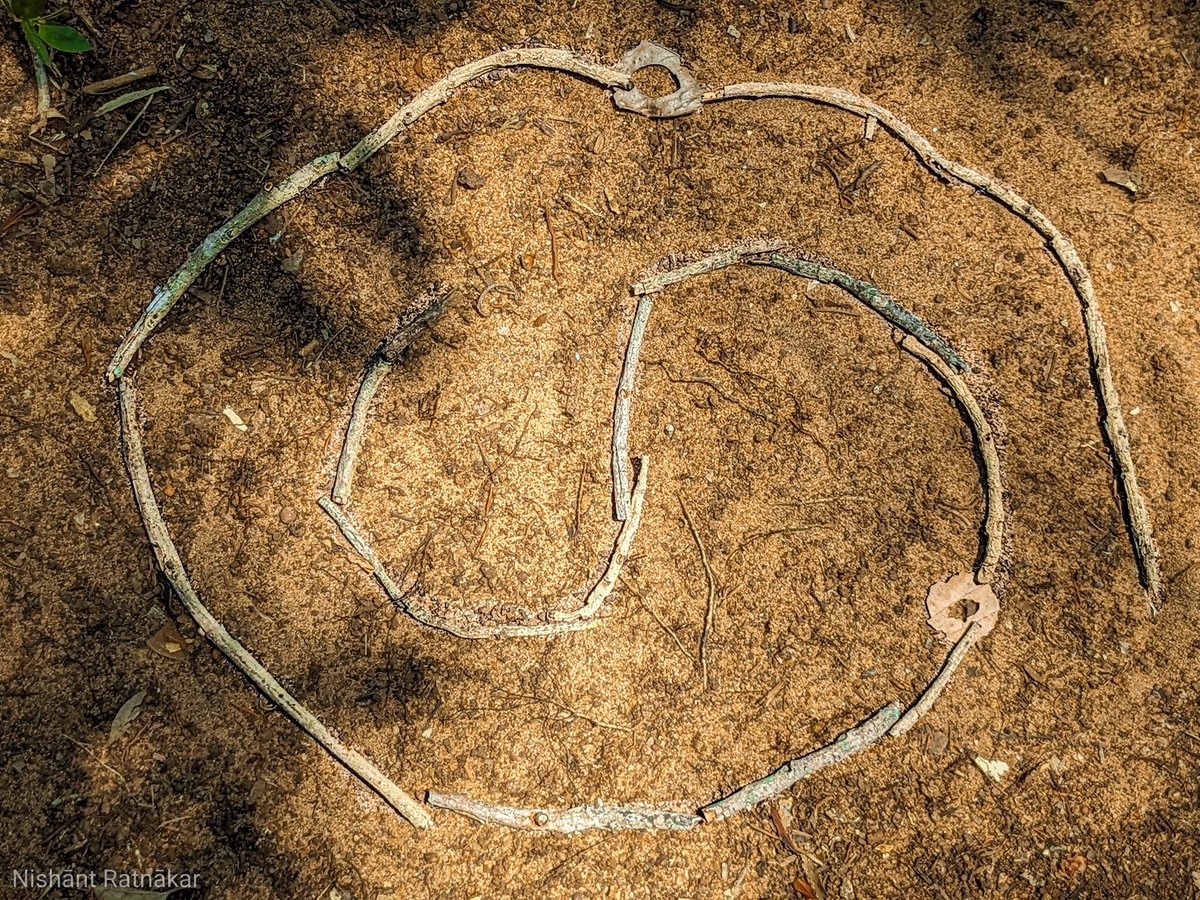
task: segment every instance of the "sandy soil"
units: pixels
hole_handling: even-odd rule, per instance
[[[8,868],[196,872],[203,897],[944,897],[1195,897],[1200,889],[1199,570],[1200,407],[1198,15],[1195,3],[787,4],[542,2],[195,4],[94,0],[66,17],[95,38],[95,52],[62,61],[61,119],[29,138],[36,97],[27,53],[14,26],[0,45],[0,432],[5,452],[0,514],[1,863],[9,896]],[[601,89],[558,74],[521,71],[463,91],[352,175],[328,179],[245,234],[200,279],[138,360],[148,455],[168,523],[209,608],[310,708],[411,792],[435,788],[525,805],[685,799],[698,806],[830,739],[895,697],[910,702],[945,656],[924,622],[928,585],[975,562],[983,503],[968,427],[937,381],[896,346],[893,329],[836,294],[777,272],[739,267],[673,288],[658,300],[643,355],[630,447],[654,460],[645,518],[608,619],[594,631],[547,640],[464,642],[396,613],[314,501],[329,489],[338,441],[365,359],[422,287],[441,280],[452,289],[449,306],[381,389],[359,467],[354,508],[393,568],[414,567],[431,593],[470,607],[546,610],[596,573],[610,543],[609,416],[638,274],[668,253],[776,236],[878,284],[934,324],[971,360],[1001,440],[1009,518],[1000,621],[923,724],[795,787],[790,849],[765,808],[688,834],[531,835],[488,828],[439,811],[436,828],[418,834],[275,711],[207,644],[157,571],[120,458],[114,390],[102,379],[107,359],[153,291],[193,245],[263,186],[320,152],[347,148],[415,91],[461,63],[512,43],[571,46],[609,63],[646,37],[676,48],[703,85],[778,78],[847,87],[899,112],[951,157],[1007,179],[1069,234],[1094,275],[1169,590],[1160,616],[1147,617],[1099,425],[1077,300],[1035,233],[996,204],[938,182],[886,133],[866,143],[860,118],[784,100],[720,105],[681,119],[652,121],[616,111]],[[102,116],[82,85],[152,63],[169,90]],[[680,501],[693,513],[718,585],[706,691],[696,662],[708,588]],[[147,643],[168,622],[185,637],[171,659]],[[113,739],[116,712],[142,690],[141,715]],[[1099,177],[1110,166],[1137,174],[1136,195]],[[984,776],[976,756],[1010,766],[998,783]]]

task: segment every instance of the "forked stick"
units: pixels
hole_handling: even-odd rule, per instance
[[[416,800],[392,782],[378,767],[334,736],[324,725],[283,687],[212,615],[195,592],[182,561],[163,520],[153,490],[145,458],[137,419],[136,390],[132,378],[126,377],[119,382],[119,404],[124,458],[141,515],[158,564],[179,598],[204,634],[251,682],[264,696],[281,709],[337,760],[365,783],[415,827],[426,828],[434,824],[432,819]]]

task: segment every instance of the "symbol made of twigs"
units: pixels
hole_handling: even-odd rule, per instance
[[[488,823],[545,832],[574,832],[587,829],[685,829],[726,817],[775,796],[812,772],[841,760],[887,735],[900,736],[930,708],[970,647],[991,628],[998,607],[991,587],[1002,549],[1004,518],[999,462],[990,427],[965,378],[968,366],[944,337],[875,286],[779,243],[756,241],[686,258],[667,258],[632,287],[637,300],[614,406],[611,458],[615,535],[608,561],[595,584],[566,608],[548,612],[543,620],[498,623],[424,596],[415,583],[397,583],[345,509],[350,503],[355,462],[373,396],[403,349],[441,309],[445,293],[434,290],[417,299],[414,312],[386,339],[368,363],[350,415],[331,495],[318,500],[393,600],[421,623],[465,638],[544,637],[594,626],[600,621],[637,531],[648,481],[648,457],[641,456],[635,473],[629,459],[628,434],[640,350],[655,294],[680,281],[738,264],[766,266],[841,288],[905,334],[899,345],[924,363],[950,390],[968,421],[982,465],[986,508],[977,567],[930,588],[930,619],[946,640],[956,641],[935,679],[905,709],[899,701],[890,702],[825,746],[710,804],[610,805],[600,802],[559,810],[520,808],[429,790],[427,805],[452,810]],[[1103,323],[1088,272],[1070,241],[1040,212],[1005,184],[946,158],[901,118],[861,96],[836,88],[790,83],[745,83],[704,90],[674,52],[645,41],[610,68],[567,50],[538,47],[511,48],[460,67],[418,94],[347,152],[321,155],[262,193],[205,239],[155,294],[116,352],[106,375],[119,386],[123,453],[140,510],[159,565],[202,631],[254,684],[337,759],[418,828],[434,824],[426,808],[370,762],[340,740],[288,692],[208,611],[194,588],[159,509],[142,448],[134,384],[128,370],[140,348],[206,266],[247,228],[321,179],[353,170],[430,110],[448,101],[464,86],[498,69],[537,67],[571,74],[610,90],[617,109],[654,118],[686,116],[708,104],[739,99],[789,98],[830,106],[864,118],[868,135],[881,125],[907,146],[933,174],[993,198],[1043,236],[1081,302],[1092,368],[1139,573],[1153,610],[1163,594],[1157,555],[1110,366]],[[631,79],[646,66],[663,66],[673,75],[677,90],[659,98],[647,97]],[[957,619],[948,612],[961,605],[965,612]]]

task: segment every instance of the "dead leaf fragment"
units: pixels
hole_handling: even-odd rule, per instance
[[[143,690],[136,693],[123,704],[114,719],[110,727],[110,732],[107,744],[110,745],[120,738],[140,713],[141,706],[147,693]]]
[[[816,895],[811,886],[803,878],[797,877],[793,879],[792,887],[797,897],[803,898],[803,900],[816,900]]]
[[[69,398],[69,402],[77,414],[86,422],[96,422],[95,408],[89,401],[76,391],[72,391]]]
[[[280,265],[281,270],[287,274],[295,274],[299,272],[302,266],[305,254],[302,248],[283,260]]]
[[[1008,772],[1010,768],[1008,764],[1002,760],[995,760],[982,757],[978,755],[973,755],[973,761],[983,774],[997,783],[1001,782],[1003,778]]]
[[[972,623],[977,623],[981,626],[977,637],[982,638],[993,629],[998,616],[999,602],[991,586],[977,584],[972,572],[963,572],[930,586],[927,599],[928,625],[948,643],[955,643]]]
[[[1087,867],[1087,861],[1085,857],[1079,854],[1064,857],[1059,861],[1058,866],[1060,874],[1073,881],[1083,875]]]
[[[147,646],[157,654],[166,658],[175,660],[183,658],[187,655],[187,641],[180,633],[174,624],[168,622],[147,639]]]
[[[227,405],[223,410],[223,414],[236,429],[243,432],[247,431],[248,427],[236,411],[232,407]]]
[[[1140,176],[1133,172],[1116,167],[1107,167],[1099,173],[1104,182],[1122,187],[1132,194],[1137,194],[1141,185]]]

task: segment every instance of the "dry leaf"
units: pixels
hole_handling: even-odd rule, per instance
[[[187,655],[187,641],[180,633],[173,623],[168,622],[147,639],[147,646],[158,655],[175,660],[183,658]]]
[[[230,406],[225,406],[223,413],[233,426],[240,431],[244,432],[248,430],[248,426],[244,422],[237,412]]]
[[[287,257],[281,262],[280,267],[283,272],[287,274],[294,274],[298,273],[302,266],[305,255],[304,249],[300,249],[293,254]]]
[[[1079,878],[1086,871],[1087,865],[1087,861],[1085,857],[1078,854],[1064,857],[1058,863],[1059,872],[1065,877],[1072,880]]]
[[[120,709],[114,719],[110,728],[110,732],[107,744],[111,745],[118,740],[140,713],[140,709],[146,695],[146,691],[139,691],[126,701]]]
[[[971,623],[976,622],[981,626],[977,637],[981,638],[992,630],[998,616],[999,602],[990,585],[976,584],[973,573],[963,572],[930,586],[927,599],[928,625],[948,643],[954,643],[961,637]],[[961,608],[963,615],[959,617],[953,614]]]
[[[816,900],[816,895],[811,886],[802,878],[797,877],[793,879],[792,887],[797,896],[806,900]]]
[[[96,422],[95,410],[93,406],[89,401],[76,391],[72,391],[69,398],[69,402],[77,414],[86,422]]]
[[[994,760],[975,755],[972,759],[984,775],[999,783],[1008,772],[1010,768],[1008,764],[1001,760]]]
[[[1136,194],[1140,188],[1140,176],[1130,171],[1115,167],[1108,167],[1100,172],[1100,176],[1108,183],[1122,187],[1132,194]]]
[[[124,106],[163,91],[167,91],[171,89],[169,85],[160,85],[160,86],[128,92],[104,103],[93,113],[93,117],[100,117],[116,110]]]

